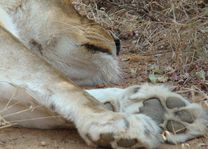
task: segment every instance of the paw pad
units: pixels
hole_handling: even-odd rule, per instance
[[[166,101],[166,105],[169,109],[178,108],[185,107],[186,105],[180,98],[174,97],[167,97]]]
[[[157,98],[152,98],[145,100],[143,103],[144,106],[140,108],[139,109],[140,112],[148,116],[149,116],[158,123],[162,123],[164,121],[163,117],[164,117],[165,110],[162,105],[159,99]]]
[[[172,120],[168,120],[170,121],[167,121],[166,128],[168,131],[174,133],[172,134],[177,134],[184,133],[186,131],[186,127],[182,124],[178,122]]]
[[[111,111],[116,111],[114,105],[110,102],[105,102],[104,104],[105,108],[106,108]]]
[[[114,138],[112,133],[104,133],[106,134],[101,134],[98,140],[94,141],[89,134],[86,135],[89,140],[95,144],[101,147],[110,147],[110,143],[114,141]]]
[[[123,147],[128,148],[133,146],[137,144],[138,143],[137,139],[120,139],[117,143],[117,144],[119,147]]]
[[[111,143],[110,142],[114,141],[113,134],[112,133],[108,133],[106,134],[102,134],[100,135],[100,139],[96,141],[95,140],[95,144],[99,145],[100,146],[107,146]]]
[[[195,119],[193,114],[191,112],[184,110],[179,111],[175,112],[175,113],[180,119],[181,120],[188,123],[193,123]]]

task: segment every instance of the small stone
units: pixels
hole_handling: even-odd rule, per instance
[[[42,141],[40,142],[41,146],[45,147],[47,145],[45,141]]]

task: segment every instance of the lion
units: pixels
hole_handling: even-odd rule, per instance
[[[1,115],[14,126],[19,127],[46,129],[75,127],[88,145],[106,147],[110,146],[115,149],[136,148],[155,148],[166,141],[172,143],[183,142],[198,136],[204,135],[208,130],[207,124],[208,120],[207,111],[203,109],[200,105],[190,102],[180,95],[172,92],[166,86],[158,85],[151,85],[147,84],[131,86],[125,89],[117,88],[96,89],[84,90],[80,88],[83,86],[94,86],[98,84],[107,84],[119,81],[121,74],[117,58],[120,50],[120,43],[119,39],[96,23],[81,16],[74,10],[71,0],[13,0],[11,1],[1,0],[0,5],[0,101]],[[162,137],[162,131],[167,131],[165,141]]]

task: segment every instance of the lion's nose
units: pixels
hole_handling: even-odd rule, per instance
[[[120,39],[118,38],[114,38],[114,40],[116,47],[116,54],[119,55],[121,47]]]
[[[112,36],[114,40],[116,47],[116,54],[119,55],[121,49],[121,45],[120,40],[111,30],[110,33]]]

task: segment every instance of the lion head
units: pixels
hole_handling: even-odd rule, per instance
[[[30,49],[50,63],[54,67],[63,73],[70,79],[81,85],[94,85],[102,83],[118,82],[120,74],[117,58],[120,48],[120,41],[112,35],[112,34],[96,23],[78,14],[72,4],[72,0],[43,0],[39,1],[35,0],[13,0],[11,4],[4,0],[0,4],[0,5],[6,12],[11,17],[12,23],[18,35],[17,34],[18,39]]]

